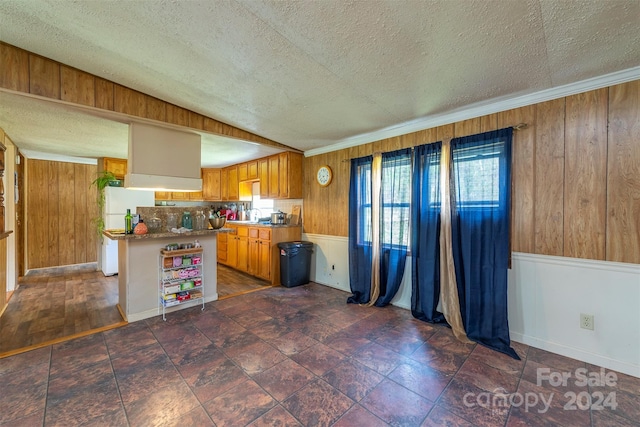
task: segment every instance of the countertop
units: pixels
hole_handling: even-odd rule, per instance
[[[255,227],[270,228],[286,228],[299,227],[302,225],[295,225],[285,224],[279,225],[267,223],[267,224],[262,223],[258,222],[246,221],[234,221],[228,220],[230,221],[226,221],[226,224],[231,225],[238,225]]]
[[[119,232],[113,233],[109,230],[103,230],[103,235],[112,240],[134,240],[147,239],[170,238],[175,238],[205,236],[212,236],[221,233],[226,233],[234,230],[228,228],[223,228],[219,229],[212,229],[182,233],[165,232],[155,233],[149,233],[140,235],[132,234],[127,235]]]

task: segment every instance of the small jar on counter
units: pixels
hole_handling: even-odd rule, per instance
[[[166,218],[166,223],[167,231],[171,232],[173,228],[178,228],[177,215],[176,213],[168,213]]]
[[[206,228],[207,221],[205,215],[202,210],[198,210],[200,211],[197,211],[194,219],[195,221],[194,229],[199,231],[200,230],[205,230]]]

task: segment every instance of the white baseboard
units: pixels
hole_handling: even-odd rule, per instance
[[[127,319],[129,323],[135,322],[157,316],[162,314],[162,310],[159,308],[155,308],[141,312],[127,315]],[[173,312],[197,306],[201,306],[203,302],[192,301],[185,303],[178,306],[169,307],[165,310],[167,315]],[[205,304],[214,301],[218,300],[218,294],[205,297]]]

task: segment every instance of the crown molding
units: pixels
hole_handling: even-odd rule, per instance
[[[610,86],[624,83],[640,79],[640,66],[544,90],[529,94],[499,98],[472,104],[449,112],[420,118],[371,132],[362,134],[347,138],[334,144],[319,148],[308,150],[304,152],[305,157],[309,157],[348,148],[384,139],[398,136],[474,118],[535,104]]]

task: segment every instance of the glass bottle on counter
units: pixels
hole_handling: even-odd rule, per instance
[[[193,229],[192,217],[191,216],[190,212],[186,211],[184,213],[183,211],[182,222],[182,227],[190,230]]]
[[[199,231],[200,230],[205,230],[206,219],[205,215],[202,210],[198,210],[196,213],[194,220],[195,220],[195,225],[194,229]]]
[[[169,213],[168,212],[166,221],[167,231],[170,232],[175,228],[178,228],[177,215],[176,213]]]
[[[125,216],[125,234],[133,234],[133,218],[131,214],[130,209],[127,209],[127,212]]]

